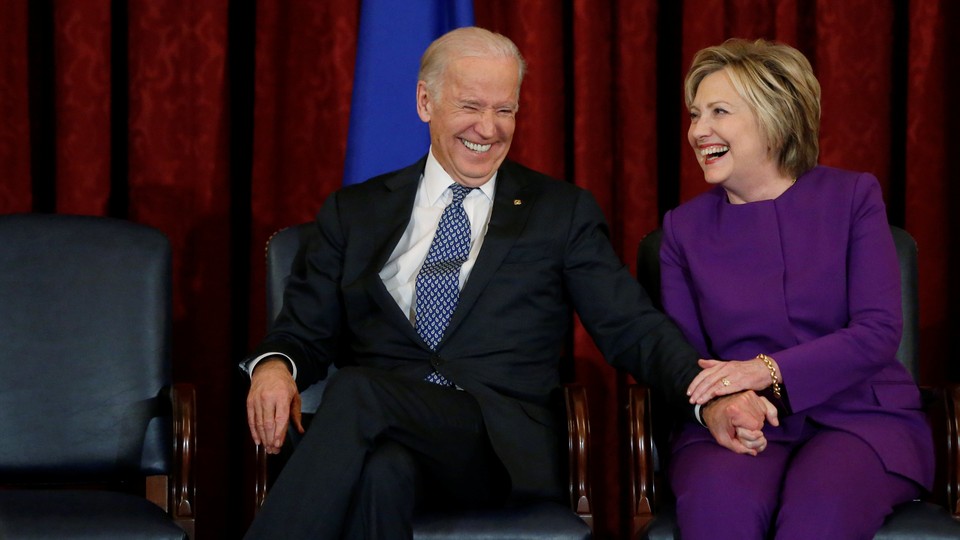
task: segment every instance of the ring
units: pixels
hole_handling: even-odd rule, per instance
[[[724,377],[724,378],[721,379],[721,382],[722,386],[728,386],[731,384],[730,380]]]

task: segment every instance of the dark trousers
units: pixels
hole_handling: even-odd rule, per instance
[[[476,400],[466,392],[404,377],[373,368],[347,367],[336,372],[327,384],[323,400],[308,431],[277,480],[246,537],[252,539],[412,538],[412,516],[423,507],[458,508],[480,507],[500,503],[506,496],[509,485],[504,468],[490,446],[481,412]]]

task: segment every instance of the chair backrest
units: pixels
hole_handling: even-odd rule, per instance
[[[890,226],[897,253],[900,270],[903,322],[903,332],[897,354],[898,359],[912,375],[915,381],[919,381],[919,318],[918,295],[917,246],[912,236],[902,228]],[[637,257],[637,276],[653,299],[658,308],[662,308],[660,293],[660,269],[659,254],[662,237],[662,229],[655,229],[641,240]]]
[[[266,252],[266,306],[268,327],[282,309],[284,290],[289,276],[293,273],[301,274],[305,269],[304,253],[306,248],[315,238],[318,233],[314,224],[309,222],[282,229],[274,234],[268,241]],[[316,411],[322,397],[325,381],[320,381],[301,393],[301,408],[303,412],[308,413]],[[328,378],[336,369],[331,365],[328,371]]]
[[[307,225],[303,224],[282,229],[271,236],[267,243],[266,256],[267,285],[266,298],[267,323],[268,327],[279,313],[282,307],[284,290],[295,261],[300,267],[303,263],[302,255],[298,258],[301,246],[305,246],[308,241],[307,235],[311,229]]]
[[[170,385],[170,249],[166,237],[152,228],[115,219],[79,216],[27,214],[0,216],[0,395],[0,475],[4,483],[41,480],[53,482],[100,481],[135,474],[162,474],[170,471],[172,446],[169,404],[160,394]]]
[[[915,381],[919,381],[919,317],[918,294],[918,252],[916,242],[908,232],[896,226],[891,226],[891,231],[896,249],[899,262],[901,285],[903,328],[901,340],[897,353],[897,358],[913,376]]]

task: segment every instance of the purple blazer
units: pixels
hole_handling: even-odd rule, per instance
[[[724,190],[719,186],[669,212],[664,219],[664,236],[661,252],[663,306],[704,358],[743,360],[764,352],[778,361],[794,415],[781,419],[781,428],[765,427],[769,441],[794,438],[806,418],[857,435],[876,451],[887,469],[931,488],[934,465],[931,433],[921,409],[919,392],[910,375],[895,357],[901,334],[902,321],[899,270],[879,184],[873,175],[818,166],[804,175],[778,199],[738,205],[728,204]],[[704,427],[689,423],[680,430],[674,446],[712,438]]]

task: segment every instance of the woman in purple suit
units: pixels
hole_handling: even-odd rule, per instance
[[[683,539],[872,538],[894,505],[915,498],[933,482],[932,438],[920,407],[920,394],[910,375],[894,357],[901,337],[901,300],[897,259],[878,182],[873,175],[817,166],[821,90],[807,59],[796,49],[772,42],[732,40],[698,52],[685,81],[685,96],[691,119],[688,138],[711,190],[666,214],[661,257],[664,307],[704,357],[730,361],[700,360],[704,369],[689,387],[690,401],[701,405],[704,419],[716,413],[713,397],[751,391],[769,400],[780,411],[760,431],[738,428],[739,454],[717,445],[706,427],[693,423],[682,426],[674,439],[669,473]]]

